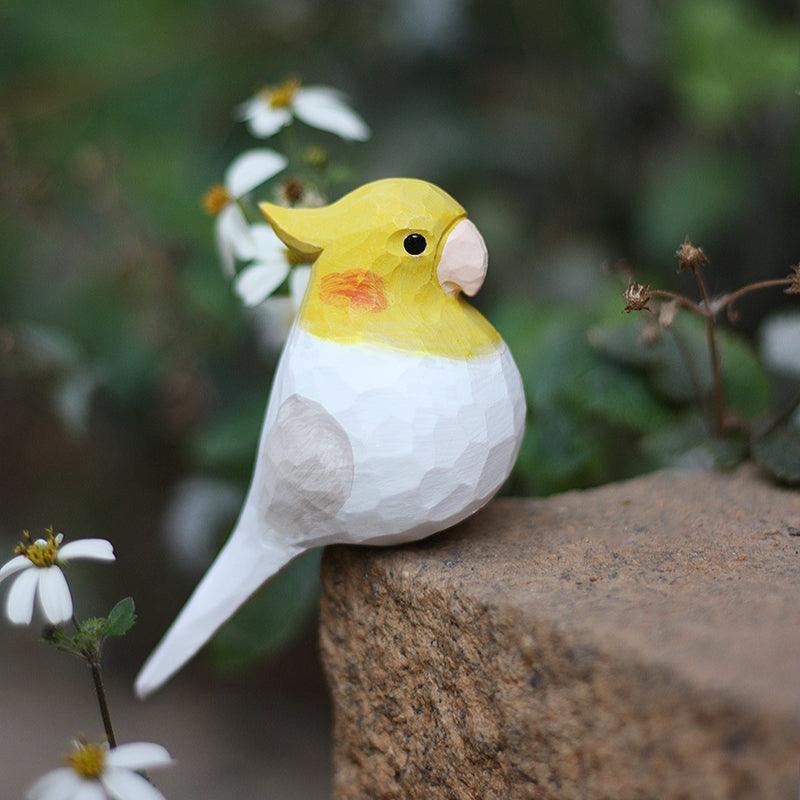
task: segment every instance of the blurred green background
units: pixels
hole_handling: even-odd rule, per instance
[[[322,144],[351,169],[341,191],[378,176],[415,176],[441,184],[467,208],[488,242],[491,272],[477,303],[511,343],[527,385],[530,430],[509,493],[544,494],[620,479],[661,466],[727,464],[739,459],[738,444],[710,442],[672,336],[644,349],[641,319],[623,314],[624,261],[640,279],[691,292],[690,280],[675,273],[674,251],[687,234],[711,256],[708,280],[715,293],[761,278],[783,277],[800,257],[800,18],[796,2],[712,0],[568,0],[559,4],[481,0],[229,2],[7,2],[0,7],[0,453],[0,541],[12,545],[20,529],[54,524],[69,536],[108,536],[121,557],[116,567],[79,573],[78,608],[82,614],[98,612],[126,593],[135,596],[142,622],[110,659],[119,681],[116,700],[141,736],[165,742],[185,765],[163,782],[171,797],[234,796],[319,797],[327,794],[328,712],[315,652],[313,625],[318,557],[312,555],[281,576],[224,630],[204,660],[150,706],[132,705],[128,679],[168,623],[230,528],[248,479],[277,352],[258,310],[245,312],[220,270],[201,196],[242,149],[260,145],[232,115],[233,108],[262,85],[291,76],[344,89],[374,131],[370,142],[352,145],[309,129],[297,130],[304,142]],[[89,696],[74,700],[70,669],[22,634],[7,632],[6,669],[65,682],[56,724],[43,732],[40,713],[55,697],[6,697],[4,743],[0,774],[14,769],[14,797],[79,730],[96,733]],[[755,357],[764,318],[798,303],[777,290],[740,303],[737,329],[723,341],[726,386],[735,410],[756,421],[798,390],[800,339],[778,341],[790,355],[771,367]],[[703,391],[708,391],[701,329],[680,317],[680,342],[694,354]],[[202,750],[192,738],[210,713]]]

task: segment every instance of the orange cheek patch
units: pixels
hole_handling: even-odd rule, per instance
[[[320,300],[326,304],[341,308],[350,308],[376,312],[386,310],[389,304],[386,296],[383,279],[374,273],[366,270],[350,270],[345,272],[333,273],[322,277],[320,285]]]

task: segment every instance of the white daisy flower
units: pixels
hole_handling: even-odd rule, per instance
[[[317,129],[333,133],[346,140],[364,141],[370,137],[370,130],[362,118],[347,105],[346,97],[338,90],[325,86],[302,86],[299,81],[291,79],[276,87],[266,87],[237,108],[237,118],[246,122],[252,134],[260,138],[268,138],[290,123],[294,117]]]
[[[0,568],[0,582],[13,575],[20,573],[13,582],[6,601],[6,614],[13,624],[31,624],[37,592],[41,609],[48,622],[55,625],[63,623],[71,619],[73,612],[72,598],[67,582],[59,565],[74,559],[85,559],[112,562],[115,558],[111,543],[103,539],[87,539],[74,541],[62,546],[63,534],[57,534],[50,528],[45,531],[45,537],[32,541],[29,533],[24,531],[22,540],[15,549],[16,556]]]
[[[235,280],[234,289],[244,304],[248,306],[254,306],[263,303],[284,281],[290,273],[290,293],[295,311],[298,309],[304,294],[311,268],[303,262],[298,262],[292,254],[269,226],[265,224],[250,225],[250,233],[253,249],[253,262],[241,271]]]
[[[247,259],[251,245],[247,221],[237,201],[287,167],[287,159],[275,151],[263,148],[245,151],[232,162],[226,171],[223,184],[213,186],[203,198],[203,205],[208,213],[216,216],[216,237],[218,249],[225,273],[231,277],[234,273],[235,258]]]
[[[44,775],[31,786],[26,795],[27,800],[127,800],[164,800],[164,796],[145,778],[136,773],[140,770],[149,770],[170,765],[173,761],[166,749],[157,744],[140,742],[122,745],[110,750],[105,745],[76,742],[73,751],[67,758],[68,766],[54,770]]]

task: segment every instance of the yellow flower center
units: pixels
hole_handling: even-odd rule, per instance
[[[15,554],[24,556],[37,567],[43,568],[52,566],[57,563],[61,537],[56,535],[52,527],[45,530],[45,538],[33,541],[31,535],[27,530],[23,531],[21,540],[14,550]]]
[[[79,744],[77,748],[68,756],[68,761],[69,765],[77,774],[86,779],[98,779],[101,775],[104,769],[106,760],[106,750],[104,746],[97,744]]]
[[[288,107],[292,101],[301,84],[299,80],[295,79],[289,79],[273,89],[268,87],[262,91],[262,95],[272,108],[280,109]]]
[[[314,146],[307,148],[304,154],[304,159],[307,164],[314,167],[322,167],[327,164],[329,156],[327,150],[320,146]]]
[[[205,211],[210,215],[217,215],[229,204],[234,200],[224,185],[218,184],[210,188],[203,197],[202,202]]]

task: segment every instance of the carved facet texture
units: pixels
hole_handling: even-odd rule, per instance
[[[464,361],[406,353],[368,345],[342,345],[320,339],[298,328],[293,331],[277,375],[265,427],[270,430],[285,399],[297,394],[322,405],[347,434],[352,448],[354,466],[352,491],[338,512],[307,532],[290,532],[294,541],[371,543],[413,540],[453,525],[487,503],[509,475],[518,451],[524,426],[525,405],[520,375],[506,346],[502,345],[495,353]],[[263,480],[274,480],[275,476],[263,474]]]
[[[387,179],[362,186],[326,208],[300,209],[261,204],[267,220],[290,250],[315,261],[303,303],[278,365],[247,500],[228,543],[139,677],[137,691],[149,694],[181,666],[247,597],[303,549],[330,543],[391,544],[419,539],[458,523],[488,502],[511,472],[524,432],[525,402],[521,379],[510,352],[490,323],[459,294],[477,292],[487,271],[485,242],[461,206],[443,190],[419,179]]]

